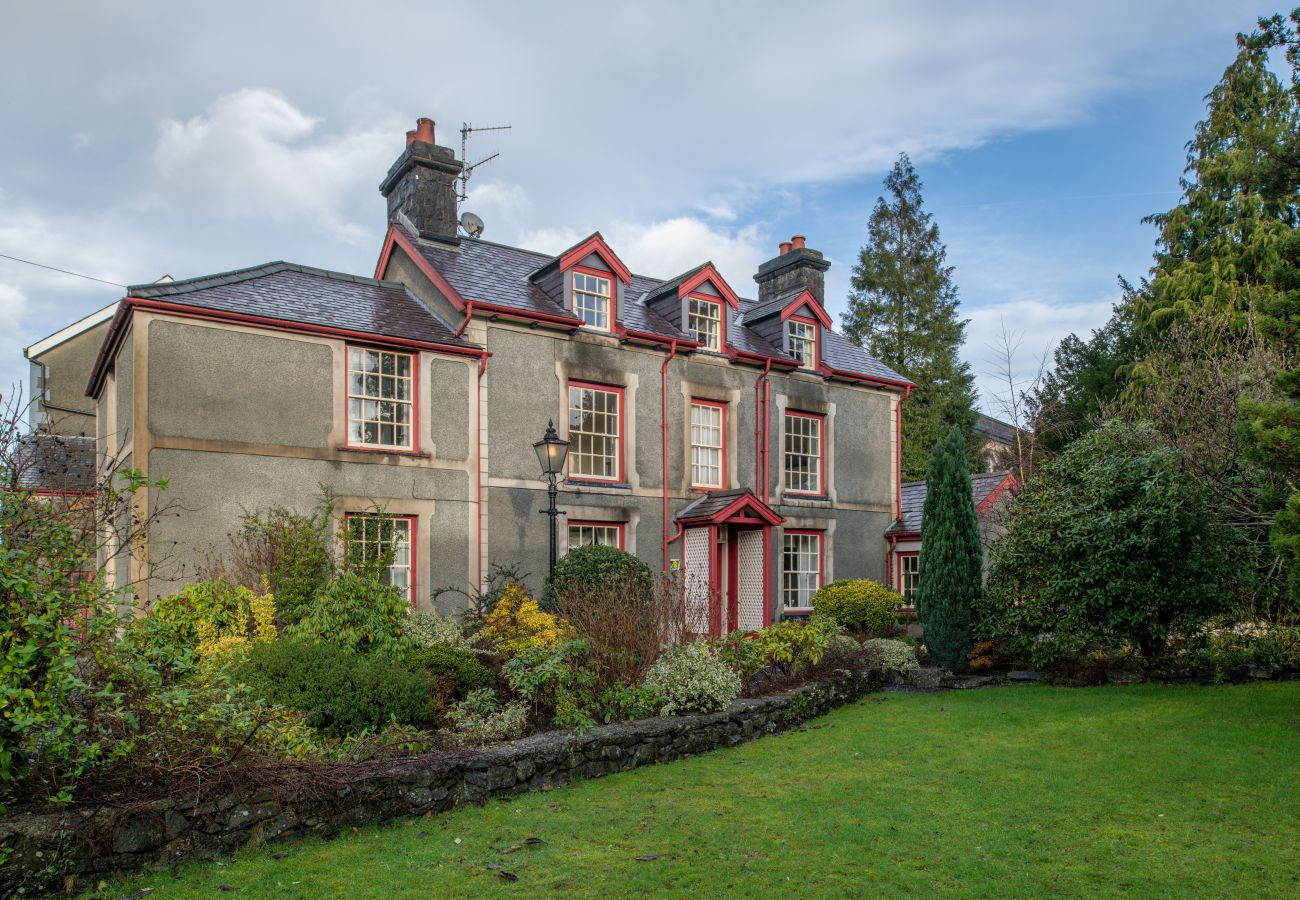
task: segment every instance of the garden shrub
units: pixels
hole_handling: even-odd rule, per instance
[[[848,630],[871,634],[877,637],[887,637],[892,634],[898,617],[897,608],[902,605],[903,599],[900,594],[879,583],[865,579],[834,581],[820,588],[813,597],[812,603],[817,613],[833,620]]]
[[[978,637],[998,641],[1008,656],[1041,667],[1061,667],[1094,652],[1113,657],[1134,649],[1149,661],[1159,655],[1171,637],[1190,634],[1231,599],[1224,582],[1229,575],[1223,531],[1213,521],[1202,487],[1179,471],[1179,457],[1150,426],[1111,421],[1068,446],[1066,451],[1039,469],[1012,504],[1009,533],[992,548],[992,562],[984,598],[978,606]],[[934,649],[928,630],[925,643]]]
[[[644,684],[645,689],[658,698],[660,715],[666,715],[709,712],[725,708],[740,694],[741,681],[727,664],[709,652],[704,642],[695,642],[670,649],[651,667]]]
[[[871,664],[885,671],[906,674],[920,667],[913,647],[905,642],[889,639],[872,639],[863,642],[861,646],[862,651]]]
[[[403,624],[403,629],[412,646],[422,648],[440,645],[469,650],[472,645],[460,622],[454,618],[441,616],[437,611],[411,612]]]
[[[757,633],[734,631],[721,639],[710,639],[712,652],[727,665],[740,679],[742,686],[748,686],[752,678],[766,667],[767,661],[764,643],[757,638]]]
[[[649,586],[641,576],[624,572],[580,585],[574,584],[557,593],[554,609],[586,643],[597,675],[597,690],[602,691],[618,685],[638,685],[664,648],[678,641],[685,630],[685,605],[675,582],[666,577]]]
[[[472,741],[503,741],[516,739],[524,733],[527,720],[527,706],[520,702],[511,702],[503,706],[491,688],[481,687],[470,692],[465,698],[448,709],[447,718],[456,732]]]
[[[505,589],[501,598],[488,616],[480,637],[493,646],[503,657],[511,658],[534,648],[553,648],[571,636],[573,631],[563,620],[541,609],[537,601],[521,586],[512,583]]]
[[[200,656],[209,657],[244,647],[250,642],[267,642],[276,639],[277,631],[274,621],[276,611],[275,598],[267,592],[259,595],[247,588],[231,584],[222,579],[188,584],[175,594],[159,598],[150,606],[148,617],[159,626],[149,632],[151,638],[171,645],[197,648]]]
[[[344,572],[331,580],[297,623],[285,629],[286,636],[333,645],[355,653],[400,653],[410,645],[404,626],[409,613],[409,604],[393,586],[353,572]]]
[[[561,594],[579,598],[585,593],[596,589],[603,583],[612,579],[629,579],[640,584],[641,589],[649,594],[654,583],[649,568],[635,556],[617,548],[605,545],[593,544],[573,549],[557,562],[553,573],[547,582],[543,596],[543,605],[549,610]]]
[[[511,689],[529,704],[535,716],[541,719],[550,718],[557,727],[588,728],[595,724],[594,715],[596,675],[590,665],[587,644],[579,638],[552,645],[533,643],[526,646],[506,662],[503,673]]]
[[[295,623],[324,590],[337,571],[330,535],[330,525],[333,514],[331,498],[325,493],[312,513],[302,514],[278,506],[243,514],[240,528],[231,538],[230,576],[238,584],[250,589],[260,589],[276,596],[278,615],[282,624]]]
[[[419,726],[431,722],[437,710],[433,697],[435,684],[428,672],[412,670],[384,654],[356,655],[340,645],[285,639],[268,644],[254,645],[234,670],[263,701],[300,710],[307,724],[333,737],[379,731],[390,723]]]
[[[858,641],[846,634],[837,634],[832,638],[825,655],[826,659],[837,661],[846,661],[861,655],[862,648]]]
[[[496,681],[494,673],[470,650],[437,644],[412,651],[405,656],[409,667],[426,671],[436,681],[443,681],[449,686],[451,695],[458,699],[463,699],[476,689],[493,687]]]
[[[756,632],[754,638],[762,649],[764,664],[776,667],[783,674],[789,676],[820,663],[835,636],[841,633],[840,625],[818,614],[805,622],[783,621]]]

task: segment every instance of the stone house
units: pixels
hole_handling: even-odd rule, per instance
[[[889,543],[888,583],[904,597],[906,609],[914,607],[915,596],[919,585],[919,555],[922,543],[923,513],[927,490],[925,480],[902,483],[901,500],[901,516],[889,529],[886,536]],[[1020,482],[1012,471],[971,474],[972,494],[979,526],[986,567],[990,546],[1005,535],[1010,499],[1019,491]]]
[[[106,330],[85,390],[96,404],[97,449],[170,483],[164,497],[172,509],[116,577],[155,598],[191,579],[203,554],[221,548],[245,511],[272,506],[307,509],[327,487],[339,516],[356,516],[359,539],[394,548],[393,582],[419,607],[440,587],[472,588],[495,563],[519,564],[537,591],[547,568],[546,487],[532,446],[553,419],[571,449],[560,489],[560,552],[591,541],[621,546],[655,568],[681,572],[702,631],[758,627],[786,615],[807,613],[815,588],[834,578],[888,579],[885,530],[900,516],[899,433],[908,382],[835,332],[824,307],[825,258],[797,235],[757,270],[755,299],[742,297],[708,261],[666,280],[633,274],[598,232],[554,256],[460,235],[455,184],[463,163],[434,142],[433,123],[423,118],[380,186],[389,212],[373,279],[279,262],[226,273],[128,289]]]

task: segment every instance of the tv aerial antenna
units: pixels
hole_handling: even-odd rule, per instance
[[[471,136],[479,133],[511,130],[512,126],[508,124],[475,127],[465,121],[460,129],[462,149],[461,159],[464,164],[460,178],[460,187],[457,197],[459,203],[467,199],[467,182],[477,168],[499,157],[500,153],[496,152],[471,164],[468,160],[468,141]]]

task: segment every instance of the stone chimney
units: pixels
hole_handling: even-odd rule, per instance
[[[419,237],[458,246],[457,211],[457,180],[463,168],[463,162],[456,160],[452,149],[435,145],[434,122],[428,118],[419,118],[415,130],[406,133],[406,148],[390,169],[379,189],[386,199],[389,224],[400,221],[418,231]]]
[[[805,236],[797,235],[786,242],[781,242],[778,255],[762,264],[754,278],[758,285],[758,302],[762,304],[789,291],[807,289],[815,296],[819,304],[824,305],[824,274],[830,265],[821,252],[805,246]]]

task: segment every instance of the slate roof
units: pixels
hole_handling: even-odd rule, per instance
[[[901,491],[902,509],[902,524],[895,523],[888,531],[895,532],[919,533],[922,529],[923,509],[927,492],[927,481],[922,481],[903,482]],[[982,502],[1001,484],[1011,475],[1010,471],[989,473],[976,473],[971,475],[972,489],[972,497],[977,510]]]
[[[128,288],[128,297],[161,300],[229,313],[268,317],[287,321],[453,346],[471,346],[456,336],[449,326],[402,285],[279,261],[221,274],[159,284],[136,285]]]
[[[709,492],[693,501],[676,514],[675,519],[707,517],[715,514],[735,502],[737,498],[747,495],[756,496],[750,488],[739,488],[727,490]]]
[[[743,313],[743,321],[747,326],[778,313],[803,293],[805,288],[798,288],[780,294],[761,304],[756,303]]]
[[[426,261],[438,271],[465,301],[487,303],[524,312],[572,318],[571,313],[539,287],[529,276],[555,261],[557,257],[479,239],[461,241],[457,249],[422,239],[403,228],[404,232]],[[646,305],[651,296],[699,271],[700,266],[667,281],[635,274],[625,292],[626,301],[619,310],[619,320],[623,327],[668,339],[689,340],[688,336]],[[908,380],[835,333],[823,330],[822,360],[833,368],[904,383]],[[728,344],[734,349],[775,360],[794,362],[781,348],[773,346],[743,323],[753,321],[758,302],[742,298],[739,316],[728,316]],[[778,298],[762,305],[764,309],[783,299]],[[780,306],[800,293],[794,291]]]
[[[96,439],[92,437],[32,433],[19,438],[15,445],[14,470],[6,480],[20,490],[35,490],[85,492],[93,490],[96,478]]]
[[[1010,424],[980,413],[974,426],[974,430],[984,434],[996,441],[1006,444],[1014,444],[1016,437],[1016,427]]]

